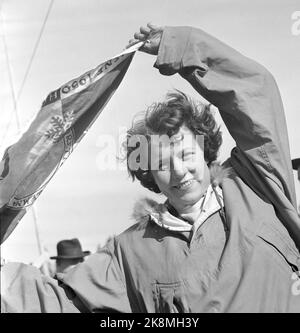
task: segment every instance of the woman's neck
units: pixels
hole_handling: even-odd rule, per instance
[[[205,192],[204,195],[195,203],[191,205],[187,205],[179,207],[174,207],[179,215],[186,214],[190,214],[196,212],[198,212],[200,209],[202,204],[205,197]]]
[[[172,207],[169,209],[170,213],[178,217],[187,221],[192,224],[196,221],[200,214],[202,210],[204,202],[206,195],[207,191],[206,193],[205,191],[198,201],[192,204],[188,205],[175,205],[170,201],[169,200],[168,205]]]

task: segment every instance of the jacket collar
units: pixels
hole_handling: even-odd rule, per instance
[[[223,207],[223,198],[222,191],[220,187],[218,187],[214,190],[210,184],[204,197],[200,199],[199,206],[199,210],[198,214],[194,218],[194,223],[192,224],[185,220],[186,216],[181,216],[177,217],[171,214],[168,208],[168,202],[161,204],[157,204],[149,215],[150,219],[158,225],[166,229],[180,232],[196,230],[208,217],[212,215]],[[220,199],[219,201],[216,199],[216,195],[218,195]]]

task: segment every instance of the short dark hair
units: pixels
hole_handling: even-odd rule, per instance
[[[218,127],[210,108],[210,105],[206,105],[195,101],[179,90],[175,90],[167,94],[164,101],[152,104],[147,110],[142,113],[142,119],[133,121],[131,128],[127,132],[126,140],[123,145],[126,151],[127,165],[127,170],[133,181],[137,178],[144,187],[156,193],[161,192],[156,183],[149,167],[147,171],[140,168],[136,170],[132,170],[129,165],[129,157],[131,153],[139,147],[139,144],[133,147],[128,144],[131,137],[141,135],[145,136],[150,143],[149,136],[153,134],[161,135],[165,134],[170,137],[177,133],[182,125],[186,125],[195,135],[204,135],[204,157],[208,167],[217,159],[218,151],[222,143],[222,136],[219,125]]]

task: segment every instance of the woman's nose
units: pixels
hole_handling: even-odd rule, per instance
[[[187,173],[187,169],[183,161],[179,159],[174,159],[172,160],[171,171],[172,177],[175,179],[182,179],[185,175]]]

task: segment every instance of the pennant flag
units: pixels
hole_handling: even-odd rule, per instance
[[[16,143],[7,148],[0,164],[0,227],[1,243],[9,236],[28,209],[40,195],[51,179],[73,150],[99,115],[121,82],[130,64],[135,52],[143,43],[137,43],[128,49],[75,79],[70,81],[48,95],[36,117],[28,129]]]

